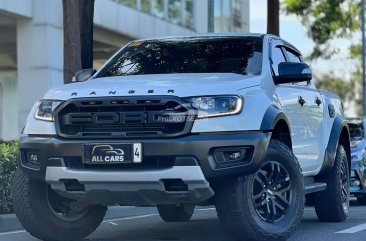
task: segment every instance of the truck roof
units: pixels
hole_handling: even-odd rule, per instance
[[[140,39],[132,41],[132,42],[141,41],[162,40],[180,40],[184,39],[203,38],[208,38],[227,37],[255,37],[262,38],[267,35],[266,34],[254,33],[204,33],[200,34],[194,33],[195,34],[179,35],[167,36],[161,37],[157,37],[144,39]]]
[[[135,42],[146,41],[155,41],[153,40],[159,41],[164,40],[177,41],[187,39],[196,39],[205,38],[203,39],[226,37],[230,38],[231,37],[254,37],[263,38],[266,36],[278,39],[281,39],[284,43],[284,44],[299,53],[301,53],[296,47],[289,43],[285,40],[277,36],[269,34],[255,33],[245,33],[232,32],[228,33],[195,33],[184,35],[178,35],[159,37],[140,39],[132,41],[131,43]]]

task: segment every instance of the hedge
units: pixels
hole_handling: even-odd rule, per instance
[[[0,143],[0,213],[9,213],[13,211],[13,208],[11,198],[11,194],[12,184],[14,176],[17,166],[17,162],[19,155],[19,142],[15,141],[17,142]]]

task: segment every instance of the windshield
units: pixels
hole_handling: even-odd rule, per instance
[[[351,141],[353,142],[357,142],[362,140],[364,136],[364,129],[362,123],[362,121],[353,121],[355,122],[350,122],[348,123],[350,132]]]
[[[96,77],[104,77],[134,75],[159,74],[184,73],[235,73],[245,75],[258,75],[261,73],[262,61],[262,39],[258,37],[218,37],[216,38],[190,38],[180,39],[154,40],[133,42],[119,52],[99,73]]]

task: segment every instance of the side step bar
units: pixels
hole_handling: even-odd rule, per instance
[[[314,182],[316,183],[311,183],[305,184],[305,194],[308,194],[317,192],[322,191],[326,189],[327,185],[326,183],[318,183]]]

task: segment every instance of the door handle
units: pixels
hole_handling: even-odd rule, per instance
[[[322,103],[322,100],[318,97],[316,97],[315,102],[319,107]]]
[[[302,106],[306,103],[305,99],[301,96],[300,95],[298,101],[301,106]]]

